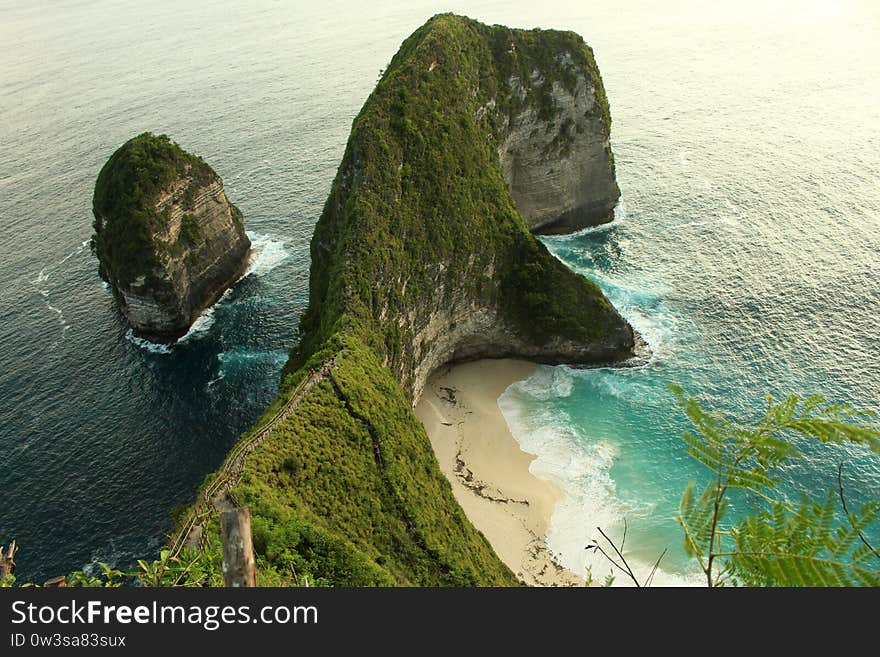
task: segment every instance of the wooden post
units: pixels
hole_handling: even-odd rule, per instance
[[[223,548],[223,558],[222,569],[224,577],[224,583],[226,587],[256,587],[256,582],[251,527],[251,518],[249,506],[230,510],[221,513],[221,536]]]
[[[0,579],[8,575],[13,575],[15,570],[15,565],[14,558],[17,548],[15,540],[13,540],[5,552],[3,546],[0,546]]]

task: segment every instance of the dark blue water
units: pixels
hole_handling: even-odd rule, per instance
[[[550,544],[570,556],[584,536],[573,529],[626,518],[645,557],[661,546],[681,544],[672,519],[682,485],[694,472],[676,439],[684,425],[664,389],[671,380],[735,412],[747,411],[768,392],[824,392],[836,400],[880,407],[878,244],[880,152],[880,14],[869,2],[744,2],[719,9],[691,0],[660,7],[652,2],[513,2],[313,3],[154,2],[145,7],[105,0],[43,3],[0,1],[0,220],[5,231],[0,253],[0,490],[4,491],[0,543],[18,539],[20,578],[38,580],[103,560],[123,565],[156,552],[171,524],[171,509],[191,498],[198,485],[273,397],[280,369],[307,298],[308,242],[343,151],[351,121],[402,40],[434,12],[450,9],[493,23],[574,29],[594,45],[615,117],[612,135],[625,207],[620,224],[588,235],[547,240],[557,255],[598,281],[654,346],[657,358],[645,370],[574,373],[564,368],[546,369],[502,402],[519,436],[567,491]],[[144,130],[166,133],[217,169],[264,256],[192,336],[168,353],[155,353],[132,343],[84,243],[91,236],[91,190],[102,163],[123,141]],[[880,494],[880,465],[858,451],[817,452],[787,474],[792,490],[824,491],[831,466],[845,456],[853,499]],[[670,577],[687,569],[681,557],[670,556]]]

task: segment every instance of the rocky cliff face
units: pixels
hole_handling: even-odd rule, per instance
[[[611,221],[620,193],[615,177],[614,159],[610,147],[610,121],[604,96],[594,63],[582,49],[577,59],[568,50],[557,53],[558,64],[568,70],[572,82],[569,87],[558,79],[551,80],[538,68],[533,68],[526,80],[513,75],[508,79],[509,93],[521,101],[518,110],[504,119],[504,135],[497,148],[503,175],[517,207],[530,229],[537,232],[562,233]],[[521,103],[538,89],[545,92],[549,102],[549,108]]]
[[[443,306],[434,308],[424,321],[413,327],[414,343],[412,371],[401,368],[398,374],[403,383],[412,390],[413,406],[417,403],[431,374],[446,363],[474,360],[482,358],[501,358],[512,357],[552,364],[585,364],[612,363],[634,355],[635,339],[631,329],[622,318],[610,326],[607,334],[597,339],[582,341],[561,335],[550,335],[546,341],[529,339],[494,305],[483,305],[458,294],[447,295],[444,287],[437,289],[444,302]]]
[[[182,150],[165,136],[158,137],[147,133],[130,140],[112,156],[99,175],[94,197],[95,231],[93,245],[100,262],[100,273],[110,284],[122,310],[136,334],[155,340],[172,341],[185,334],[200,312],[219,298],[245,271],[251,244],[245,234],[240,211],[227,198],[220,178],[206,163]]]

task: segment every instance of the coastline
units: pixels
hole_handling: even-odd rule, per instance
[[[212,303],[203,307],[195,318],[185,334],[171,342],[158,342],[135,334],[133,328],[129,327],[125,335],[126,339],[137,347],[154,354],[166,355],[171,353],[176,346],[187,342],[199,334],[205,333],[214,323],[213,313],[232,291],[237,284],[252,274],[261,275],[269,272],[286,259],[289,254],[284,247],[284,241],[274,239],[268,235],[249,230],[245,232],[251,243],[247,256],[239,273]],[[106,291],[110,292],[110,285],[102,281]]]
[[[538,367],[532,362],[509,359],[477,361],[443,367],[429,378],[415,411],[425,427],[442,471],[452,485],[453,493],[470,521],[487,539],[503,562],[525,583],[531,586],[584,586],[584,579],[555,562],[548,551],[546,539],[553,511],[562,494],[557,486],[532,474],[528,469],[535,456],[522,451],[511,433],[498,405],[498,399],[510,384],[529,377]]]

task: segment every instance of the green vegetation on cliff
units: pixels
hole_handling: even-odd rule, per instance
[[[514,328],[539,343],[558,336],[582,343],[600,338],[622,322],[596,285],[567,268],[530,234],[512,200],[498,162],[498,140],[509,115],[528,102],[552,112],[551,82],[558,79],[565,86],[574,85],[572,67],[561,64],[571,58],[579,70],[587,70],[597,86],[598,108],[610,126],[607,103],[591,51],[575,33],[490,27],[463,17],[448,14],[435,16],[404,42],[355,121],[342,164],[313,236],[309,307],[301,323],[302,343],[287,367],[293,372],[313,350],[337,331],[351,331],[385,357],[393,371],[404,372],[413,365],[405,345],[413,343],[413,332],[396,321],[408,310],[442,307],[464,286],[475,301],[500,308]],[[510,90],[511,75],[527,81],[536,70],[547,80],[521,97]],[[486,284],[480,272],[494,271],[492,284]]]
[[[304,576],[331,585],[516,585],[517,579],[465,517],[439,467],[424,429],[412,411],[413,371],[434,345],[419,335],[430,318],[455,307],[490,310],[515,342],[553,351],[553,344],[602,344],[607,358],[629,355],[633,333],[592,282],[564,267],[529,231],[513,202],[499,164],[498,143],[511,114],[523,103],[532,103],[550,119],[554,110],[550,81],[572,86],[577,68],[602,86],[591,53],[579,36],[569,32],[523,31],[487,26],[456,15],[435,16],[406,40],[354,122],[345,155],[313,237],[309,307],[300,324],[301,339],[285,369],[279,398],[262,420],[272,416],[309,372],[336,357],[332,375],[309,392],[296,410],[249,455],[243,475],[230,492],[233,500],[251,507],[260,578],[262,583],[288,583]],[[512,75],[527,81],[525,95],[512,91]],[[217,546],[217,519],[209,523],[207,539]],[[603,92],[595,110],[609,120]],[[534,70],[544,76],[547,84],[533,85]]]
[[[354,340],[345,340],[316,355],[315,366],[342,345],[331,379],[323,381],[307,396],[295,414],[249,457],[244,477],[232,491],[238,502],[252,507],[255,549],[263,561],[261,572],[274,571],[289,578],[291,564],[301,576],[308,574],[316,581],[339,585],[514,585],[513,575],[495,556],[485,538],[472,527],[453,498],[450,485],[437,466],[430,444],[403,391],[372,350]]]
[[[216,174],[200,157],[192,155],[183,150],[166,135],[156,135],[146,132],[129,140],[112,155],[102,168],[96,182],[93,200],[94,228],[93,247],[102,263],[101,270],[102,276],[121,287],[127,287],[134,279],[153,268],[157,250],[162,247],[155,242],[154,235],[167,225],[167,217],[157,212],[155,207],[158,194],[177,178],[183,175],[192,176],[191,188],[206,184],[216,178]]]

